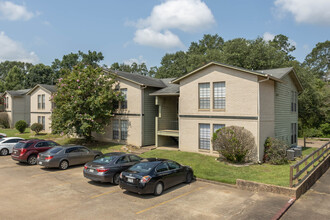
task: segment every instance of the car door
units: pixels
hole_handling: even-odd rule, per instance
[[[166,162],[163,162],[157,166],[155,170],[156,173],[155,174],[159,180],[160,180],[164,183],[164,187],[167,188],[168,188],[174,185],[171,180],[171,173]]]
[[[9,153],[12,153],[13,149],[13,148],[18,142],[22,140],[23,139],[10,139],[6,141],[1,144],[2,145],[6,148],[8,149]]]
[[[122,172],[123,171],[127,169],[134,164],[130,159],[128,155],[125,155],[121,156],[121,157],[117,159],[116,163],[118,166],[118,170],[119,168]]]
[[[81,152],[79,148],[77,147],[72,147],[66,150],[67,159],[69,160],[69,164],[71,165],[75,165],[80,164],[81,158]]]
[[[43,152],[49,149],[49,145],[47,141],[43,141],[38,143],[35,145],[35,148],[38,152],[39,153]]]
[[[86,163],[93,160],[94,158],[94,154],[88,149],[84,147],[80,147],[79,150],[81,153],[81,159],[80,163],[83,164],[81,163]]]
[[[173,185],[175,185],[184,182],[186,175],[184,170],[182,166],[177,163],[173,161],[167,161],[167,163],[169,167],[170,172],[171,172],[170,176],[170,180]]]

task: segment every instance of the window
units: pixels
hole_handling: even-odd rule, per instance
[[[8,140],[2,143],[16,143],[22,140],[20,139],[12,139]]]
[[[199,86],[199,109],[210,109],[210,83],[200,83]]]
[[[50,146],[48,144],[48,142],[41,142],[39,143],[38,143],[34,146],[37,148],[46,147]]]
[[[161,164],[157,166],[156,171],[157,172],[161,172],[168,171],[168,167],[166,163],[161,163]]]
[[[9,97],[5,97],[5,108],[8,109],[9,107]]]
[[[127,133],[128,127],[128,121],[126,120],[121,120],[121,140],[127,140],[127,136],[128,132]]]
[[[121,93],[124,98],[123,102],[122,100],[121,103],[121,109],[127,109],[127,89],[120,89]]]
[[[199,148],[202,149],[209,150],[210,148],[210,124],[199,124]]]
[[[292,112],[296,112],[297,110],[297,92],[293,91],[291,91],[291,110]]]
[[[226,91],[225,82],[215,82],[217,83],[213,83],[213,108],[216,109],[225,109],[226,101]]]
[[[128,156],[130,157],[131,162],[138,162],[142,159],[140,157],[133,155]]]
[[[58,146],[58,144],[54,142],[50,141],[48,141],[48,145],[52,147],[57,146]]]
[[[43,131],[45,128],[45,116],[38,116],[38,123],[43,125]]]
[[[38,95],[38,109],[45,109],[45,95],[44,94],[42,95]]]
[[[119,120],[113,120],[113,139],[119,139]]]
[[[213,124],[213,132],[215,133],[217,130],[222,128],[226,126],[223,124]]]
[[[116,164],[120,164],[129,163],[130,161],[129,162],[129,157],[128,156],[124,156],[120,158],[119,158],[116,163]]]
[[[179,167],[181,166],[177,163],[173,161],[168,161],[168,165],[170,170],[177,169],[181,168]]]
[[[297,143],[297,123],[291,123],[291,144],[293,144]]]

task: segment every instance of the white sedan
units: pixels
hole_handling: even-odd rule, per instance
[[[12,153],[13,149],[13,147],[20,141],[25,139],[18,137],[6,137],[8,138],[4,138],[0,139],[0,155],[3,156],[7,155]]]

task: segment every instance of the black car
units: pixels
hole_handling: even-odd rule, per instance
[[[127,169],[133,165],[140,162],[143,159],[133,154],[128,154],[121,152],[112,152],[114,153],[109,153],[102,156],[89,163],[85,164],[83,172],[84,176],[85,177],[93,181],[106,182],[110,182],[119,185],[119,176],[121,172]]]
[[[153,193],[155,195],[161,195],[164,190],[181,183],[190,183],[194,177],[192,168],[188,166],[181,165],[176,162],[171,160],[163,159],[149,158],[131,167],[126,171],[122,172],[120,176],[120,187],[128,191],[135,192],[141,194]]]

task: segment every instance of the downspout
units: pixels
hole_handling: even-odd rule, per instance
[[[140,113],[141,121],[141,128],[140,126],[141,132],[141,147],[143,146],[144,140],[144,89],[148,87],[145,85],[141,85],[141,112],[140,110],[141,114]]]
[[[268,74],[266,74],[267,78],[262,80],[258,81],[259,85],[258,83],[258,110],[257,108],[258,114],[258,127],[257,125],[258,131],[258,145],[260,145],[260,87],[260,83],[267,81],[271,78],[270,77]],[[258,163],[261,164],[262,164],[262,161],[260,157],[260,146],[259,146],[257,150]]]

